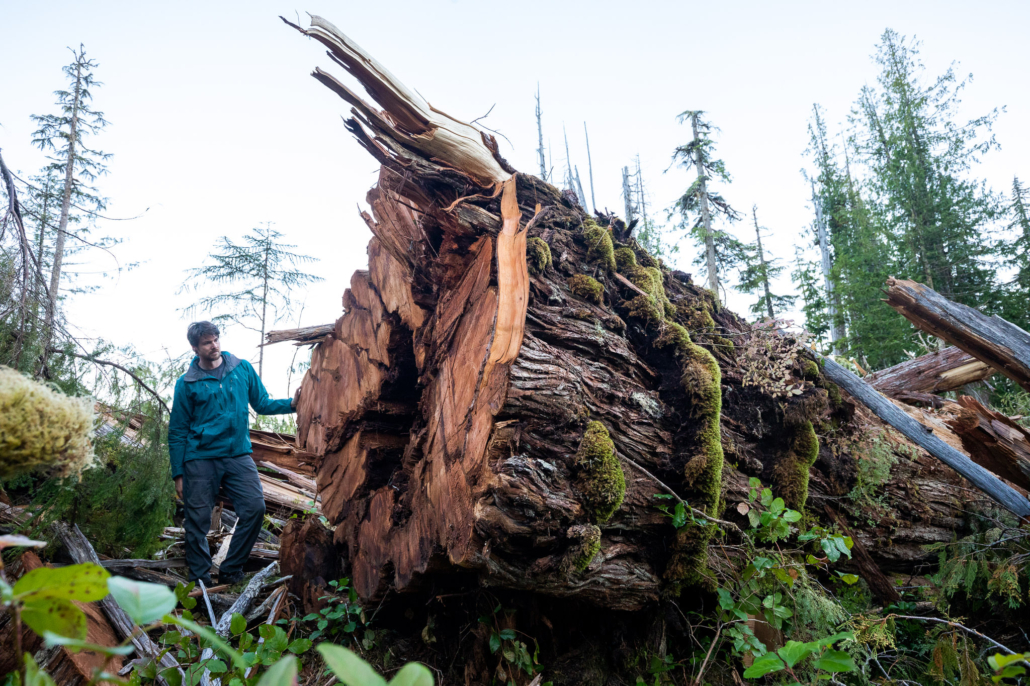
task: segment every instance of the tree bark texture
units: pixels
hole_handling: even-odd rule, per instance
[[[1025,390],[1030,391],[1030,335],[1017,326],[996,316],[988,316],[971,307],[950,301],[927,286],[911,281],[890,278],[887,282],[887,303],[920,329],[946,341],[989,365],[1015,382]]]
[[[896,398],[905,393],[940,393],[956,390],[968,384],[983,380],[993,375],[995,371],[992,367],[956,347],[948,347],[943,350],[927,354],[868,375],[864,380],[881,393],[887,396]]]
[[[379,599],[389,590],[416,590],[437,576],[462,576],[484,585],[575,599],[614,610],[636,610],[652,604],[664,594],[705,584],[707,569],[721,560],[705,556],[709,539],[674,529],[653,498],[667,485],[706,516],[736,516],[733,506],[747,498],[748,476],[759,477],[793,506],[842,498],[855,483],[854,439],[878,421],[847,400],[795,346],[779,360],[764,353],[783,337],[757,331],[717,304],[715,294],[662,265],[630,238],[613,243],[615,217],[592,217],[544,181],[512,171],[485,133],[453,150],[444,144],[473,129],[433,109],[434,128],[426,129],[417,97],[327,22],[316,17],[307,33],[324,43],[384,109],[377,110],[320,69],[313,75],[354,107],[345,126],[382,165],[377,185],[368,192],[368,269],[355,272],[343,297],[344,313],[314,348],[298,405],[297,447],[316,456],[315,479],[331,534],[293,525],[283,534],[282,563],[297,591],[337,570],[320,572],[330,536],[341,566],[363,600]],[[971,501],[960,477],[923,453],[899,462],[884,498],[892,514],[854,533],[877,566],[905,571],[927,558],[925,543],[950,540],[963,524],[958,504]]]

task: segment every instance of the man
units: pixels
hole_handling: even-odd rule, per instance
[[[221,487],[225,487],[238,519],[228,553],[219,570],[218,583],[235,583],[243,577],[243,568],[262,526],[265,510],[262,487],[251,454],[252,450],[249,434],[248,402],[259,415],[294,413],[299,391],[292,401],[271,399],[251,364],[220,349],[219,330],[213,323],[202,321],[189,325],[187,337],[195,355],[188,370],[176,383],[168,433],[171,468],[177,494],[185,506],[186,556],[190,581],[200,580],[210,586],[211,557],[206,536],[210,527],[212,510]]]

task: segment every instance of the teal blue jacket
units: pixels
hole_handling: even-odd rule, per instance
[[[210,371],[201,369],[195,356],[186,373],[176,382],[168,432],[168,440],[172,477],[182,476],[184,462],[192,460],[231,457],[252,453],[249,431],[248,402],[259,415],[284,414],[293,413],[290,399],[270,399],[264,386],[251,364],[226,352],[222,352],[223,365],[227,365],[221,383]]]

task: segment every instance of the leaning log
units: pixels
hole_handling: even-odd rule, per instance
[[[887,303],[920,329],[946,341],[989,365],[1015,382],[1025,390],[1030,391],[1030,335],[1019,327],[997,316],[988,316],[971,307],[951,301],[924,285],[912,281],[890,278],[887,282]]]
[[[821,357],[821,363],[826,377],[848,392],[851,396],[865,405],[883,421],[898,430],[910,440],[956,471],[1000,505],[1021,518],[1030,518],[1030,500],[1002,481],[998,477],[934,435],[930,429],[913,419],[856,375],[829,358]]]
[[[882,394],[896,398],[901,394],[937,394],[958,389],[965,385],[986,379],[996,372],[993,368],[956,347],[948,347],[943,350],[929,353],[866,376],[865,381]]]
[[[281,342],[292,341],[296,346],[313,344],[333,332],[333,324],[327,324],[291,329],[270,331],[265,334],[265,341],[262,345],[269,345]]]

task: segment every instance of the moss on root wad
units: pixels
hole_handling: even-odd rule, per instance
[[[658,347],[673,346],[681,365],[681,384],[687,395],[693,399],[693,415],[701,422],[696,436],[697,450],[684,467],[684,479],[700,497],[693,502],[707,514],[714,517],[719,516],[724,458],[721,437],[721,369],[710,352],[692,342],[686,328],[670,321],[656,343]],[[707,546],[715,531],[715,526],[689,527],[678,531],[676,551],[666,570],[666,578],[674,582],[676,590],[693,585],[712,586],[712,579],[707,570]]]
[[[580,471],[582,483],[581,490],[585,507],[598,525],[608,521],[621,505],[625,495],[626,485],[624,473],[616,456],[614,445],[605,426],[600,421],[592,421],[588,424],[576,454],[576,463]]]
[[[572,277],[567,281],[572,294],[599,305],[602,301],[604,289],[601,283],[589,275],[580,274]]]
[[[787,450],[779,459],[773,469],[772,479],[775,491],[791,509],[799,510],[804,507],[807,500],[809,477],[809,470],[819,456],[819,441],[812,422],[806,419],[796,425]]]
[[[616,271],[616,263],[613,240],[609,231],[603,228],[591,219],[587,218],[584,222],[584,235],[588,248],[588,259],[601,263],[607,271]]]
[[[574,572],[581,573],[588,568],[601,548],[601,531],[595,524],[575,525],[568,529],[567,537],[573,542],[563,556],[560,567],[564,575],[568,576]]]
[[[547,267],[552,264],[552,255],[548,244],[542,239],[538,237],[530,237],[527,242],[527,261],[530,273],[539,274],[545,271]]]
[[[76,477],[94,461],[92,441],[94,412],[92,399],[87,397],[70,397],[28,378],[8,367],[0,366],[0,477],[5,479],[34,472],[44,472],[63,477]]]

